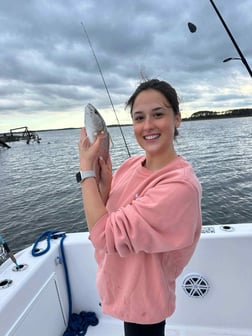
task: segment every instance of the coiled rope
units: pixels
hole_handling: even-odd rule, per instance
[[[66,237],[66,233],[58,231],[46,231],[38,237],[34,243],[32,250],[32,256],[36,257],[40,256],[46,253],[50,250],[50,243],[51,239],[56,239],[61,238],[60,243],[60,247],[64,269],[67,290],[69,310],[69,314],[68,325],[63,335],[64,336],[74,336],[85,335],[89,326],[89,325],[94,326],[98,324],[98,318],[94,312],[88,312],[82,311],[78,314],[72,312],[72,298],[71,289],[68,270],[64,250],[64,240]],[[45,249],[41,250],[38,247],[38,243],[45,239],[47,240],[47,245]]]

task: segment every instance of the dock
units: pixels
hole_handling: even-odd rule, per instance
[[[9,148],[7,149],[12,148],[10,146],[0,139],[0,147]]]
[[[11,142],[20,141],[24,140],[28,144],[32,141],[38,142],[39,144],[41,139],[38,134],[34,131],[29,130],[27,126],[23,126],[25,127],[21,127],[10,129],[11,130],[7,133],[0,134],[0,145],[1,147],[10,148],[10,146],[6,143]]]

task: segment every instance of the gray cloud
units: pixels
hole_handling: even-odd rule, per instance
[[[21,113],[68,111],[79,106],[88,101],[105,108],[109,108],[109,101],[86,37],[80,23],[84,22],[107,84],[115,104],[123,104],[136,86],[142,73],[149,77],[157,77],[170,81],[178,91],[182,104],[182,109],[191,114],[199,109],[220,109],[252,106],[251,97],[251,80],[241,61],[221,62],[228,57],[237,57],[237,53],[221,24],[209,1],[195,0],[167,1],[158,4],[150,0],[140,1],[127,0],[123,2],[90,0],[83,1],[77,0],[52,1],[42,0],[11,1],[0,1],[0,116]],[[231,3],[215,0],[217,5],[250,64],[252,60],[252,53],[250,40],[252,3],[250,0],[236,1]],[[190,33],[187,26],[189,20],[197,25],[197,33]]]

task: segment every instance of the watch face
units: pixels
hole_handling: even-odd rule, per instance
[[[76,180],[77,182],[81,182],[88,178],[93,177],[95,177],[95,172],[92,170],[88,170],[86,171],[79,171],[76,175]]]
[[[79,171],[76,175],[76,180],[78,183],[81,182],[81,175]]]

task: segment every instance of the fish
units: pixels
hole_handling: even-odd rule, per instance
[[[103,138],[99,152],[99,153],[98,157],[102,157],[106,163],[109,157],[110,141],[110,136],[105,122],[103,118],[96,108],[93,105],[89,103],[85,106],[84,117],[84,122],[86,130],[87,136],[88,137],[91,144],[93,144],[100,133],[103,132]],[[99,182],[101,171],[101,169],[98,160],[95,162],[95,166],[93,168],[95,172],[98,183]]]

